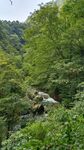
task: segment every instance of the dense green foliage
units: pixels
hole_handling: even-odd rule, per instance
[[[19,23],[18,21],[14,22],[0,21],[0,147],[2,147],[2,150],[56,150],[84,150],[84,0],[78,0],[70,1],[72,0],[67,0],[61,5],[54,2],[40,5],[40,9],[35,11],[27,20],[26,23]],[[37,90],[47,92],[52,97],[60,103],[58,107],[54,106],[49,106],[48,110],[47,115],[31,117],[26,120],[21,121],[22,114],[30,114],[32,103],[34,103],[30,101],[31,98],[34,102],[33,92],[32,88]],[[20,125],[19,130],[21,130],[14,133],[17,125]]]
[[[28,124],[28,126],[24,129],[11,136],[9,140],[3,143],[4,147],[2,150],[7,150],[5,149],[12,150],[21,150],[25,149],[25,150],[29,149],[34,150],[56,150],[54,149],[63,150],[68,150],[66,149],[73,150],[83,150],[84,148],[84,118],[83,114],[84,108],[84,102],[80,103],[77,103],[75,107],[71,110],[65,110],[65,109],[61,107],[58,109],[51,110],[51,111],[48,117],[46,118],[42,118],[41,120],[37,120],[33,123]]]
[[[76,93],[77,87],[82,81],[83,83],[84,69],[84,20],[83,16],[84,12],[84,2],[83,0],[79,1],[67,1],[63,7],[59,10],[59,9],[56,4],[49,3],[44,6],[41,6],[40,11],[36,11],[28,20],[28,23],[29,27],[26,31],[26,37],[27,41],[26,48],[26,54],[24,58],[24,66],[26,66],[27,64],[28,75],[25,79],[27,83],[40,89],[47,91],[52,95],[56,95],[60,92],[60,100],[67,99],[68,97],[68,102],[70,101],[72,102]]]
[[[23,33],[25,28],[25,24],[21,24],[18,22],[14,22],[0,21],[0,29],[1,27],[0,34],[0,131],[0,147],[1,145],[2,139],[7,138],[8,138],[14,127],[19,121],[20,119],[20,115],[24,108],[28,107],[28,102],[26,102],[24,98],[25,96],[24,91],[22,87],[23,77],[21,69],[22,67],[22,61],[23,53],[22,46],[25,41],[23,39]]]
[[[20,53],[21,55],[21,48],[25,41],[24,42],[23,34],[25,27],[26,29],[26,24],[20,23],[18,21],[14,22],[16,21],[11,22],[9,21],[10,22],[4,21],[0,21],[0,49],[2,49],[8,53],[14,54],[17,53],[17,54]]]

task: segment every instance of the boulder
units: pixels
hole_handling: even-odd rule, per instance
[[[52,98],[50,97],[46,99],[43,99],[42,104],[57,104],[59,103]]]
[[[38,92],[38,95],[44,99],[48,99],[50,97],[47,93],[43,92]]]

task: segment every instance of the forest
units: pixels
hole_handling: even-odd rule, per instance
[[[60,4],[55,2],[51,2],[44,4],[40,4],[40,9],[34,11],[27,19],[24,23],[17,21],[6,21],[0,20],[0,149],[3,150],[84,150],[84,0],[67,0]]]

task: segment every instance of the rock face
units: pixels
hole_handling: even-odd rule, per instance
[[[27,92],[27,99],[28,97],[31,101],[32,106],[31,109],[31,113],[34,115],[32,116],[39,115],[43,114],[46,110],[46,109],[45,105],[49,106],[47,105],[51,106],[49,105],[54,106],[55,106],[59,104],[59,102],[58,102],[54,99],[49,96],[50,95],[44,92],[38,91],[35,89],[28,89]]]

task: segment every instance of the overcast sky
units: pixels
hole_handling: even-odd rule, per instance
[[[10,0],[0,0],[0,20],[11,20],[11,21],[15,20],[19,20],[21,22],[25,21],[30,13],[31,12],[35,11],[33,10],[38,8],[38,4],[43,3],[41,2],[45,3],[51,1],[49,0],[11,0],[13,1],[13,5],[11,5]]]

